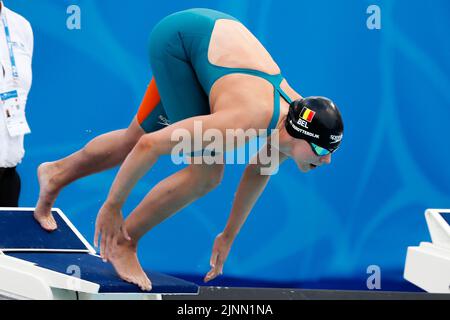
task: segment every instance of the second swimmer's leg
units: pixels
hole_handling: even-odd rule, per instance
[[[109,256],[111,261],[120,277],[125,280],[138,285],[143,290],[151,290],[151,283],[140,265],[137,255],[137,244],[139,239],[146,233],[161,222],[202,196],[209,192],[219,184],[222,179],[224,164],[206,165],[207,164],[198,165],[192,164],[170,176],[156,185],[126,219],[125,224],[127,230],[132,240],[128,241],[123,238],[119,239]]]

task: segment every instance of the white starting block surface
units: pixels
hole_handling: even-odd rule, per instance
[[[450,293],[450,209],[426,209],[425,216],[432,241],[432,243],[426,242],[421,242],[419,246],[413,247],[408,247],[404,273],[404,278],[424,290],[431,293]]]
[[[181,294],[198,294],[199,289],[197,285],[168,275],[146,270],[148,276],[152,282],[152,292],[143,292],[136,286],[120,279],[111,264],[103,262],[94,249],[78,231],[61,210],[53,208],[52,212],[58,224],[58,229],[53,232],[45,232],[33,218],[34,208],[0,208],[0,295],[12,298],[23,299],[79,299],[83,300],[102,299],[139,299],[160,300],[164,294],[172,295]]]

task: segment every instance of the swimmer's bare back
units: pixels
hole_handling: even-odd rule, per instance
[[[59,191],[67,184],[83,176],[109,168],[122,162],[139,138],[144,132],[134,120],[128,129],[108,133],[98,137],[91,141],[81,150],[68,157],[52,163],[45,163],[40,166],[38,172],[40,187],[40,193],[39,200],[36,206],[35,217],[44,229],[52,231],[58,227],[50,211]],[[210,63],[224,67],[254,69],[270,74],[280,74],[280,69],[267,51],[254,35],[242,24],[234,20],[218,19],[215,24],[208,50],[208,58]],[[247,117],[252,122],[245,127],[266,129],[273,113],[273,85],[262,78],[246,74],[240,74],[232,73],[224,76],[215,82],[210,92],[210,99],[211,113],[235,108],[245,110],[246,114],[263,115],[263,117],[258,116]],[[293,101],[300,97],[284,79],[280,86]],[[280,97],[281,114],[287,114],[288,105],[286,101]],[[123,146],[118,148],[117,141],[122,141]],[[110,160],[110,154],[114,159]]]
[[[241,23],[237,21],[225,19],[218,19],[215,24],[211,37],[208,50],[208,59],[210,63],[224,67],[254,69],[270,74],[275,75],[280,73],[280,69],[269,53],[255,36]],[[271,118],[273,110],[273,86],[269,82],[262,78],[246,74],[233,73],[226,75],[215,82],[211,89],[209,99],[212,113],[219,111],[224,108],[242,108],[248,111],[250,115],[252,112],[265,113],[265,122],[268,123]],[[302,97],[290,87],[286,80],[283,80],[280,86],[289,96],[293,101]],[[280,108],[284,111],[280,114],[286,114],[288,109],[288,104],[284,99],[280,97]],[[255,127],[264,127],[259,123],[255,123]]]

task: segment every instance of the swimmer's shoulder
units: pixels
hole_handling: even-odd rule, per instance
[[[244,74],[231,74],[219,80],[218,86],[211,92],[213,93],[210,97],[211,110],[217,111],[230,106],[233,108],[242,108],[242,110],[250,111],[254,112],[258,111],[258,113],[265,112],[269,114],[273,113],[274,92],[274,88],[272,84],[263,78]],[[290,86],[285,78],[279,86],[289,97],[293,101],[303,97]],[[287,104],[280,96],[282,105]]]
[[[287,81],[286,79],[285,79],[281,82],[280,87],[289,97],[292,101],[302,98],[302,97],[297,91],[293,89]]]

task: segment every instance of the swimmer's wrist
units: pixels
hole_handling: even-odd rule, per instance
[[[230,230],[230,229],[225,228],[223,232],[222,231],[222,235],[226,241],[233,242],[235,238],[236,237],[238,232]]]
[[[122,207],[124,202],[117,198],[112,197],[108,197],[104,204],[104,206],[110,210],[120,210]]]

